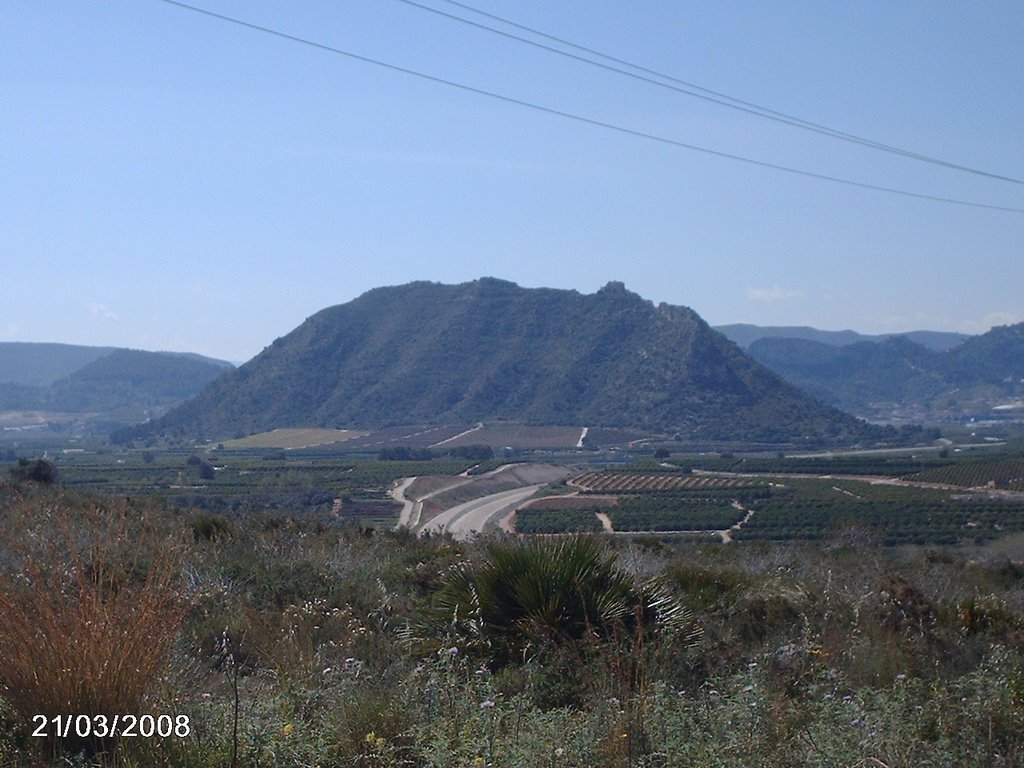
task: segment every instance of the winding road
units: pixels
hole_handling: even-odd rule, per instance
[[[388,492],[389,496],[402,504],[403,508],[400,514],[399,522],[395,528],[411,526],[414,513],[419,502],[406,498],[405,492],[418,477],[414,476],[405,478],[397,485],[391,488]]]
[[[486,524],[495,518],[513,509],[538,491],[545,484],[536,484],[492,494],[463,503],[445,511],[430,520],[420,528],[420,533],[451,533],[456,539],[465,539],[475,533],[482,532]]]

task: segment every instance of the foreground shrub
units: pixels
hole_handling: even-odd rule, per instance
[[[47,485],[51,485],[56,482],[58,473],[56,466],[53,461],[47,458],[26,459],[21,457],[15,467],[10,470],[10,474],[15,481],[20,482],[30,481]]]
[[[94,716],[144,712],[145,701],[187,608],[178,588],[174,550],[166,546],[152,547],[153,559],[144,563],[145,544],[128,533],[128,508],[79,510],[60,506],[51,510],[52,530],[35,531],[5,554],[5,566],[0,579],[0,696],[29,730],[33,715],[57,716],[78,715]],[[110,751],[116,745],[113,738],[78,737],[72,730],[65,739],[55,739],[50,728],[49,750],[89,755]],[[115,555],[112,542],[132,541],[137,547],[133,559],[125,561]],[[72,518],[88,520],[84,527],[72,524]]]
[[[605,639],[636,631],[677,628],[685,625],[689,616],[679,603],[655,582],[637,584],[632,577],[616,568],[615,558],[598,539],[585,537],[531,539],[509,543],[502,541],[488,545],[484,560],[476,564],[459,564],[451,569],[437,598],[430,622],[436,636],[449,637],[487,653],[500,665],[542,644],[558,645],[581,640]]]

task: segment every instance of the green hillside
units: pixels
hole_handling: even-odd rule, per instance
[[[790,441],[845,440],[878,436],[880,432],[807,397],[745,355],[688,308],[654,304],[612,282],[593,295],[555,289],[525,289],[508,282],[487,278],[457,286],[421,282],[372,290],[353,301],[321,311],[245,365],[214,383],[199,396],[143,430],[185,437],[228,438],[283,427],[377,427],[398,424],[469,423],[486,420],[640,428],[699,437]]]
[[[224,366],[180,355],[121,349],[97,360],[50,386],[45,395],[45,401],[51,409],[75,412],[90,410],[110,410],[128,405],[147,407],[166,405],[184,400],[199,392],[204,386],[227,370]]]

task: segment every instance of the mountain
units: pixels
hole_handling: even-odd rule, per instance
[[[610,283],[592,296],[564,290],[522,288],[510,282],[487,278],[456,286],[422,282],[371,290],[349,303],[322,310],[243,366],[212,383],[202,394],[134,433],[222,439],[284,427],[377,427],[402,424],[470,423],[487,420],[641,428],[708,438],[786,441],[878,438],[880,431],[809,398],[754,361],[687,308],[649,303],[619,283]]]
[[[95,347],[48,343],[0,342],[0,384],[12,384],[32,386],[45,386],[69,375],[94,361],[115,351],[114,347]]]
[[[186,400],[233,366],[229,363],[195,355],[55,344],[19,344],[0,344],[0,412],[14,412],[15,421],[23,419],[18,412],[32,411],[50,415],[39,418],[48,423],[74,424],[75,431],[95,433],[129,425],[151,416],[163,414],[170,406]]]
[[[957,384],[1019,384],[1024,382],[1024,322],[1013,325],[996,327],[984,334],[973,338],[962,346],[950,352],[950,377]]]
[[[859,342],[843,347],[806,339],[768,337],[755,341],[748,350],[751,356],[802,390],[825,402],[855,414],[876,416],[870,405],[876,403],[913,403],[931,400],[946,387],[945,379],[935,363],[939,354],[904,338],[896,337],[879,342]]]
[[[943,351],[957,346],[971,337],[967,335],[958,333],[922,330],[897,334],[869,335],[861,334],[851,330],[833,331],[821,330],[806,326],[760,326],[748,324],[715,325],[715,329],[747,351],[756,341],[766,338],[798,339],[817,342],[832,346],[841,347],[863,342],[880,342],[890,338],[905,338],[934,351]]]
[[[117,409],[127,407],[153,408],[183,401],[194,395],[231,367],[183,355],[119,349],[104,357],[94,361],[49,387],[45,399],[51,409],[75,412]]]
[[[841,347],[799,338],[763,338],[753,342],[748,351],[751,356],[796,386],[825,402],[866,418],[881,419],[939,419],[988,418],[1024,395],[1024,328],[1023,324],[993,328],[987,333],[969,338],[956,346],[938,352],[899,336],[876,342],[861,342]]]

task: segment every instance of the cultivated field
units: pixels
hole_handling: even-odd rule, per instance
[[[592,471],[575,476],[568,481],[569,485],[588,492],[626,492],[669,491],[685,489],[730,489],[747,487],[751,484],[747,479],[686,475],[679,473],[664,473],[656,474]]]
[[[908,479],[921,482],[928,482],[961,486],[967,488],[988,488],[1024,492],[1024,458],[1014,459],[988,459],[967,461],[926,470],[907,475]]]
[[[291,428],[287,429],[278,429],[238,439],[223,441],[224,449],[256,449],[263,448],[300,449],[341,443],[365,436],[366,432],[336,429],[300,428]]]

